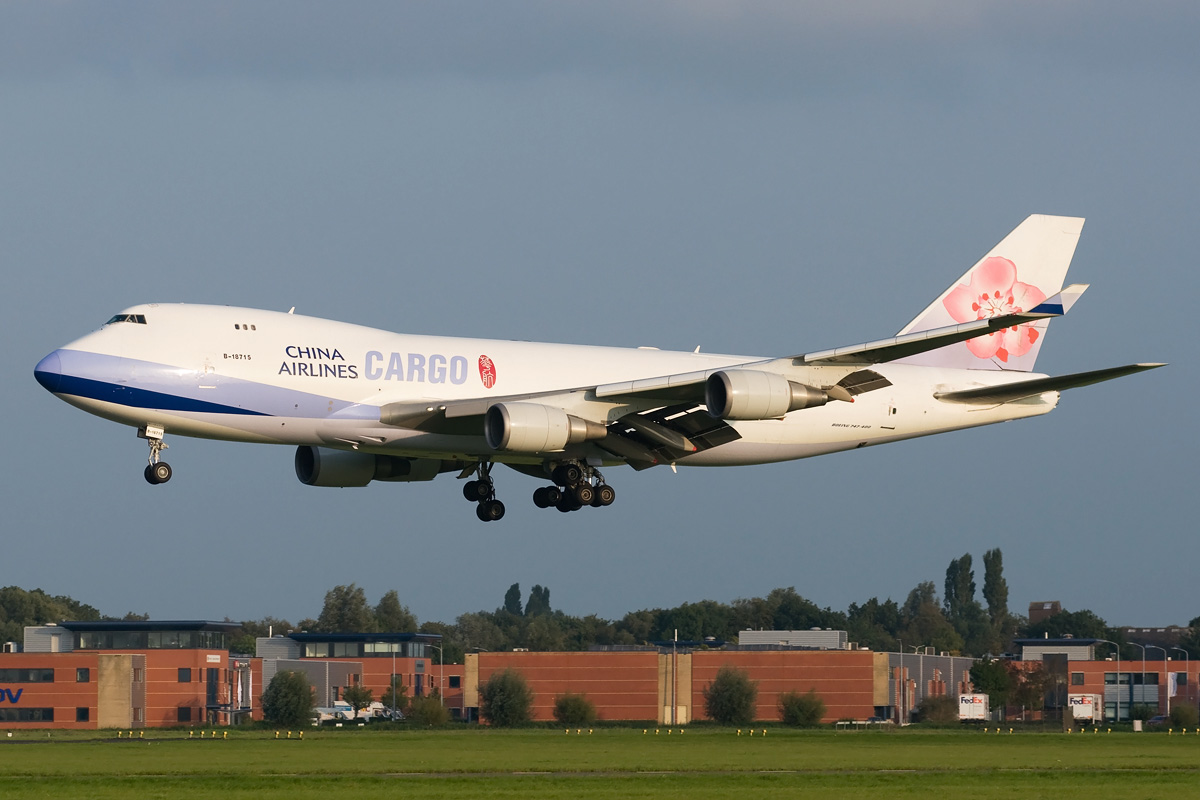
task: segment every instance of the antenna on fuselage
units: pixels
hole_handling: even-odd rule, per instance
[[[287,313],[290,315],[294,314],[295,308],[295,306],[292,306]]]

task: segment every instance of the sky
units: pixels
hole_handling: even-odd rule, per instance
[[[950,560],[971,553],[981,598],[984,551],[1001,548],[1012,611],[1049,599],[1126,626],[1185,624],[1197,615],[1195,494],[1198,378],[1190,324],[1196,294],[1200,5],[1182,2],[608,2],[113,2],[0,3],[0,364],[7,388],[0,583],[72,596],[115,616],[131,611],[162,619],[315,618],[328,588],[357,582],[372,604],[392,588],[423,622],[501,606],[509,584],[549,586],[554,609],[615,619],[632,610],[759,596],[788,585],[824,608],[905,595],[922,580],[941,586]],[[1069,277],[1093,288],[1048,334],[1037,368],[1052,375],[1151,360],[1170,367],[1066,393],[1052,415],[788,464],[721,469],[609,470],[616,504],[570,515],[536,509],[527,497],[539,483],[510,471],[496,473],[506,519],[481,525],[449,474],[431,483],[320,490],[297,482],[290,448],[170,438],[171,484],[151,488],[142,477],[147,447],[132,430],[70,408],[34,383],[33,364],[128,306],[145,302],[213,303],[288,310],[402,332],[779,356],[890,337],[1031,212],[1087,217]]]

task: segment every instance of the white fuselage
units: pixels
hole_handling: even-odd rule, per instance
[[[572,445],[567,453],[508,453],[491,450],[482,435],[432,433],[380,422],[380,408],[391,403],[436,405],[460,400],[544,396],[570,413],[605,422],[665,404],[647,399],[604,399],[589,390],[597,386],[753,363],[762,359],[739,356],[398,334],[346,323],[264,310],[185,304],[150,304],[122,312],[145,322],[114,322],[52,353],[38,365],[38,380],[64,400],[94,414],[132,426],[158,425],[170,434],[249,442],[319,446],[413,457],[528,464],[565,456],[610,463],[620,460],[592,444]],[[783,461],[1042,414],[1055,408],[1057,392],[991,407],[940,402],[934,392],[1009,382],[1016,377],[1002,371],[945,369],[889,363],[871,366],[893,385],[861,395],[853,403],[839,402],[792,412],[779,419],[729,422],[742,438],[678,459],[680,465],[719,466]],[[832,385],[857,367],[795,366],[787,377],[811,385]]]

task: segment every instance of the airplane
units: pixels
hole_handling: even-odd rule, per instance
[[[35,366],[35,380],[60,399],[95,415],[135,428],[151,449],[143,477],[154,486],[171,480],[173,470],[161,457],[167,435],[295,446],[296,476],[311,487],[362,487],[373,481],[426,481],[456,471],[480,521],[498,521],[506,511],[497,495],[491,469],[499,463],[548,483],[532,493],[535,506],[567,512],[612,504],[616,492],[599,470],[617,466],[729,466],[788,461],[1045,414],[1056,407],[1061,391],[1164,366],[1159,363],[1140,363],[1054,377],[1032,372],[1051,319],[1066,314],[1088,286],[1062,286],[1085,220],[1073,217],[1032,215],[1021,223],[894,337],[845,347],[767,358],[703,353],[409,335],[279,311],[196,304],[144,304],[122,310],[99,329],[50,353]]]

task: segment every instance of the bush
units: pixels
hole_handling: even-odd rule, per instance
[[[755,704],[757,697],[757,682],[750,680],[746,672],[727,666],[719,670],[713,682],[703,689],[706,712],[708,717],[723,725],[747,725],[755,719]]]
[[[413,723],[427,727],[434,727],[446,725],[450,718],[450,711],[444,707],[440,698],[436,695],[415,698],[410,701],[408,712],[408,719]]]
[[[1145,721],[1150,719],[1157,714],[1156,709],[1148,704],[1140,703],[1134,703],[1130,710],[1130,719]]]
[[[372,690],[360,685],[354,685],[346,687],[342,693],[342,699],[354,709],[355,718],[357,719],[360,711],[370,706],[374,699]]]
[[[530,721],[533,694],[523,676],[515,670],[507,669],[502,672],[493,674],[480,690],[480,714],[489,724],[500,727],[510,727],[525,724]]]
[[[956,697],[944,696],[930,696],[923,699],[916,709],[914,721],[925,723],[950,723],[958,721],[959,704]]]
[[[794,691],[786,692],[780,695],[778,708],[780,713],[781,719],[785,724],[802,727],[814,727],[819,725],[825,713],[826,705],[812,688],[804,694]]]
[[[1200,713],[1195,706],[1188,704],[1181,704],[1173,707],[1169,716],[1172,727],[1181,728],[1197,728],[1200,724]]]
[[[275,674],[262,696],[261,702],[264,719],[274,724],[290,727],[306,725],[311,721],[312,711],[315,705],[315,695],[308,681],[307,676],[300,672],[290,671],[282,671]]]
[[[597,715],[594,704],[583,694],[566,693],[557,697],[555,701],[554,716],[558,722],[568,725],[583,725],[595,722]]]

